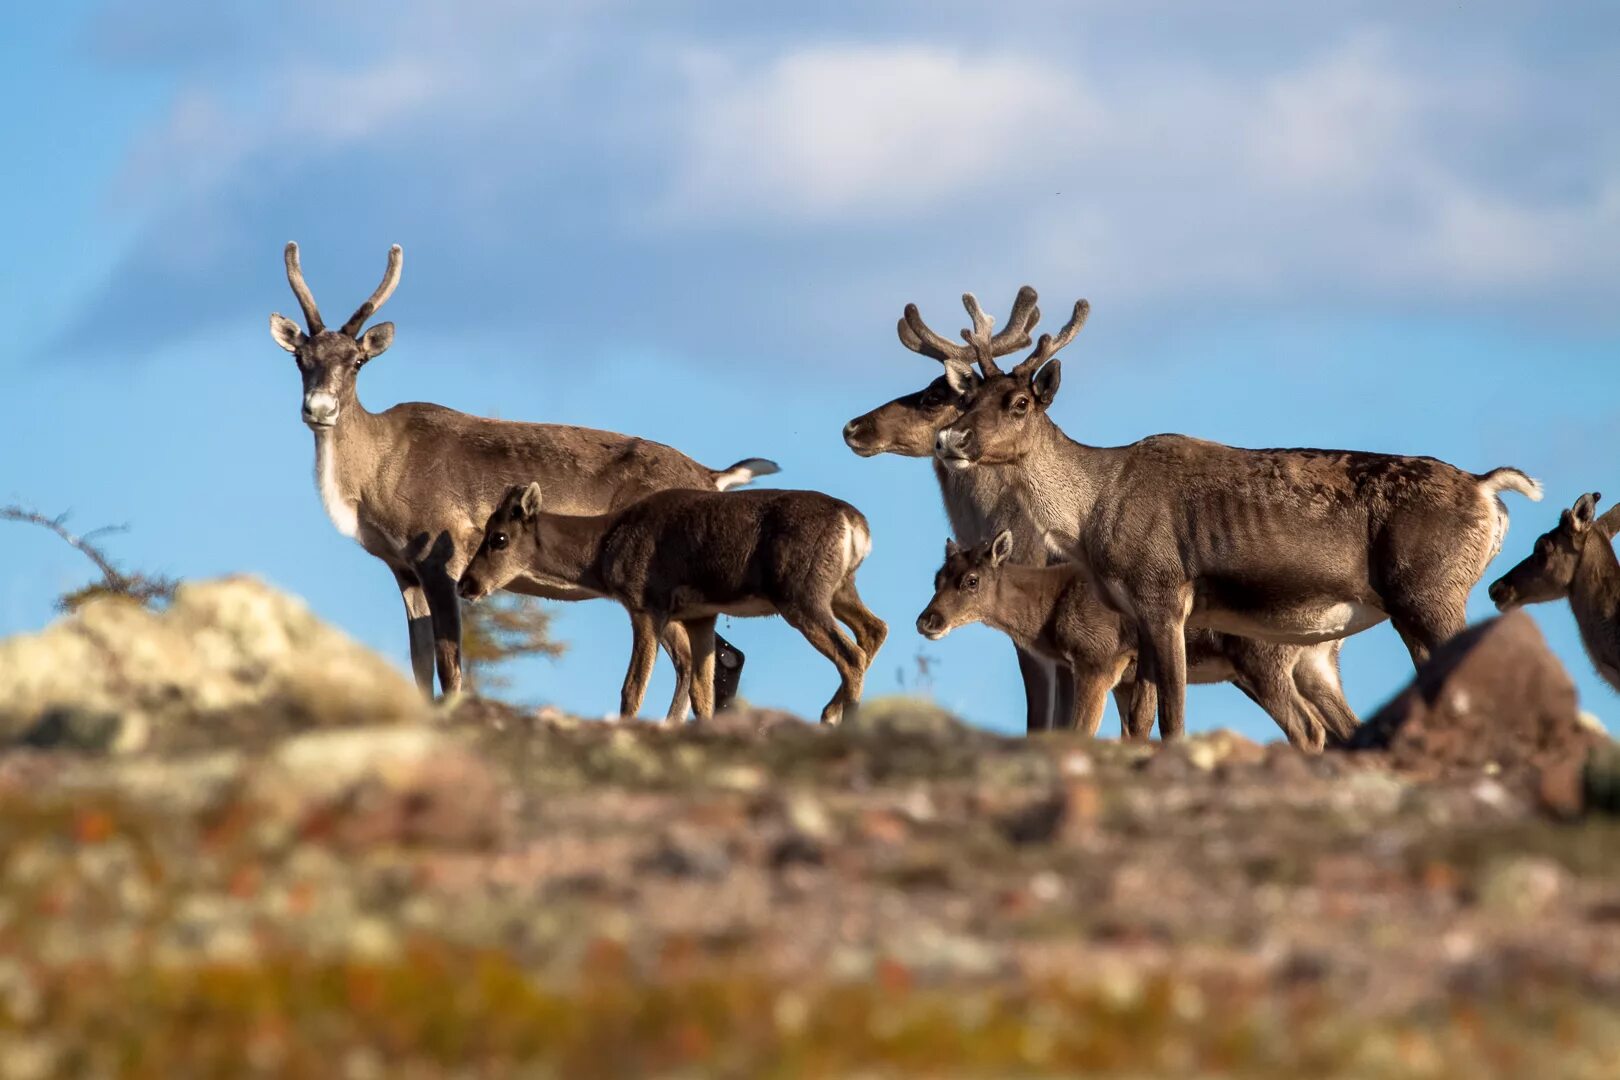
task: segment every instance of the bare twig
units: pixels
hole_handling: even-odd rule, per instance
[[[65,594],[58,599],[58,606],[64,610],[72,610],[93,597],[103,595],[120,595],[144,604],[167,600],[172,597],[176,583],[167,577],[124,573],[91,539],[96,536],[125,531],[125,526],[104,526],[79,536],[66,527],[67,513],[52,518],[16,505],[0,507],[0,520],[37,525],[51,532],[92,561],[102,575],[102,580]]]

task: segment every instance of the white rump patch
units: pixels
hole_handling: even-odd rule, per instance
[[[331,448],[332,435],[329,431],[317,432],[315,437],[316,455],[316,482],[323,506],[329,518],[340,533],[351,539],[357,539],[359,528],[357,503],[343,499],[336,475],[335,455]]]
[[[870,553],[872,545],[869,531],[857,521],[846,518],[843,549],[844,553],[844,572],[846,576],[854,572]]]

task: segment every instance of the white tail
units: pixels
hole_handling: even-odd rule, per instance
[[[726,469],[716,472],[714,479],[715,490],[725,491],[733,487],[744,485],[761,476],[774,474],[780,472],[780,468],[775,462],[761,458],[749,458],[738,462]]]
[[[1543,489],[1539,482],[1516,468],[1504,467],[1493,470],[1479,478],[1487,496],[1495,495],[1501,491],[1508,490],[1518,492],[1533,501],[1540,501],[1543,497]]]

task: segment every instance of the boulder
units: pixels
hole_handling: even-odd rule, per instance
[[[388,662],[315,617],[303,602],[248,576],[182,584],[168,608],[157,612],[120,596],[97,598],[38,633],[0,641],[0,744],[114,753],[138,750],[152,743],[163,748],[195,747],[306,728],[423,718],[428,708],[411,682]]]
[[[1581,720],[1574,684],[1530,617],[1520,610],[1478,623],[1442,645],[1405,688],[1357,731],[1349,743],[1351,749],[1388,751],[1395,766],[1425,772],[1496,767],[1533,778],[1536,771],[1581,759],[1600,738]]]

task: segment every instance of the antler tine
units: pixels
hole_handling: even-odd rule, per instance
[[[993,361],[993,355],[991,334],[994,324],[994,318],[985,313],[972,293],[964,293],[962,297],[963,306],[969,315],[973,325],[961,331],[961,336],[972,350],[985,376],[1000,373]]]
[[[1044,333],[1037,342],[1035,350],[1012,370],[1014,375],[1025,376],[1032,374],[1047,362],[1058,352],[1072,342],[1088,318],[1090,309],[1089,301],[1080,298],[1075,304],[1071,318],[1056,336]]]
[[[342,328],[342,332],[352,337],[357,335],[364,323],[379,309],[385,304],[399,283],[402,267],[402,247],[396,243],[390,249],[387,266],[381,283],[369,299],[359,307]]]
[[[923,322],[915,303],[907,305],[898,328],[900,340],[908,349],[944,362],[959,362],[972,363],[976,358],[976,351],[969,346],[955,344],[936,333]]]
[[[998,356],[1029,346],[1032,339],[1032,332],[1039,319],[1036,290],[1026,284],[1018,292],[1007,324],[991,341],[993,353]]]
[[[298,246],[296,242],[287,242],[284,252],[284,260],[289,283],[303,311],[309,335],[313,336],[321,332],[324,327],[317,305],[301,271]]]

